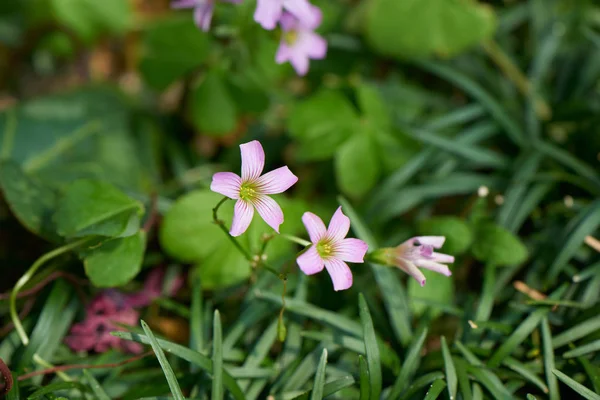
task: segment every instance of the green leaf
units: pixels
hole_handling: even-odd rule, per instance
[[[520,239],[504,228],[492,222],[481,222],[476,225],[474,231],[474,235],[477,239],[472,246],[472,251],[475,258],[483,262],[489,263],[498,266],[516,265],[524,262],[528,258],[528,253],[527,249]]]
[[[362,197],[376,184],[380,175],[380,162],[376,146],[372,136],[367,132],[361,132],[354,135],[341,146],[337,151],[335,155],[335,169],[337,182],[338,186],[343,193],[351,197]]]
[[[429,56],[433,55],[452,56],[472,46],[493,35],[495,28],[495,16],[491,8],[471,1],[453,0],[369,0],[365,28],[368,41],[376,50],[386,55],[402,58]]]
[[[358,117],[355,109],[343,94],[337,91],[323,90],[304,101],[299,103],[293,108],[288,121],[289,130],[291,135],[300,141],[299,157],[306,160],[319,160],[328,159],[334,155],[337,148],[356,131],[356,127],[358,123]]]
[[[323,350],[317,369],[313,386],[313,389],[311,395],[311,400],[322,400],[323,396],[325,380],[325,374],[327,362],[327,349],[323,349]]]
[[[222,329],[219,311],[215,310],[213,321],[213,352],[212,356],[213,366],[212,394],[211,399],[214,400],[222,400],[224,395],[223,390],[223,357],[222,334]]]
[[[359,385],[360,391],[360,400],[369,400],[371,391],[370,386],[370,380],[368,367],[367,363],[365,359],[362,355],[359,355],[359,371],[360,381]]]
[[[170,388],[172,394],[176,400],[184,400],[184,397],[179,386],[177,379],[174,372],[165,355],[162,348],[150,329],[146,322],[142,320],[141,325],[149,340],[151,346],[158,360],[166,378]]]
[[[378,343],[369,309],[364,297],[361,292],[359,295],[359,312],[363,328],[363,334],[369,374],[370,399],[377,399],[380,397],[382,385],[381,367]]]
[[[25,174],[17,164],[11,161],[2,161],[0,164],[0,186],[4,197],[14,215],[22,225],[32,232],[49,240],[58,241],[59,237],[56,232],[56,227],[51,215],[54,211],[57,204],[57,196],[55,192],[34,179]]]
[[[104,0],[100,2],[93,0],[51,0],[52,10],[55,16],[60,23],[74,31],[85,41],[90,42],[95,39],[100,35],[106,33],[123,35],[131,25],[133,21],[133,14],[131,4],[128,2],[120,0]]]
[[[446,240],[442,252],[456,256],[465,252],[473,242],[473,234],[470,225],[460,218],[449,216],[439,216],[419,221],[417,226],[418,234],[424,236],[428,235],[439,236],[445,236]]]
[[[458,380],[455,367],[452,358],[451,353],[449,349],[444,336],[442,336],[441,339],[442,353],[444,361],[446,377],[448,388],[448,392],[450,399],[455,399],[457,394],[458,386]]]
[[[99,246],[80,254],[83,259],[85,270],[87,275],[95,286],[100,287],[115,287],[124,285],[133,279],[140,271],[144,255],[146,243],[146,233],[140,230],[137,234],[127,237],[108,240],[100,244]]]
[[[192,18],[188,15],[184,15],[173,18],[163,19],[149,27],[142,38],[140,72],[149,85],[159,90],[163,90],[176,80],[200,66],[206,58],[209,52],[210,46],[209,36],[196,27]]]
[[[202,81],[191,93],[189,112],[189,117],[197,130],[204,134],[215,136],[220,136],[228,134],[234,131],[236,127],[237,117],[236,104],[219,72],[213,71],[209,71]]]
[[[555,375],[564,383],[584,398],[590,400],[600,400],[600,396],[571,378],[557,369],[553,369],[552,372]]]
[[[392,124],[391,115],[387,105],[383,100],[379,92],[373,85],[367,84],[362,84],[357,87],[357,98],[360,110],[362,111],[364,117],[369,124],[376,128],[383,130],[389,130]]]
[[[55,217],[58,233],[64,237],[71,238],[93,235],[115,237],[134,234],[139,228],[140,218],[143,212],[143,207],[141,203],[132,199],[107,182],[87,180],[78,180],[67,187],[58,204]]]

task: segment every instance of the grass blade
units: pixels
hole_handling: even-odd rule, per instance
[[[555,375],[564,383],[580,395],[586,399],[591,400],[600,400],[600,396],[571,378],[560,371],[554,368],[551,372]]]
[[[33,399],[43,398],[46,396],[58,391],[67,390],[77,389],[81,391],[85,391],[86,387],[80,383],[76,382],[59,382],[57,383],[53,383],[45,386],[34,392],[28,396],[28,400]]]
[[[452,359],[450,350],[449,349],[444,336],[442,336],[441,341],[442,353],[444,361],[446,377],[448,392],[450,399],[455,399],[457,393],[458,387],[458,381],[455,366]]]
[[[409,350],[405,360],[402,366],[401,372],[398,376],[388,397],[389,400],[394,400],[399,398],[401,394],[406,388],[410,379],[417,369],[420,362],[420,354],[428,332],[426,328],[423,328],[415,339]]]
[[[84,376],[85,376],[89,386],[90,386],[94,395],[97,400],[110,400],[110,398],[102,388],[98,381],[97,381],[89,371],[84,369],[83,372]]]
[[[556,377],[552,372],[555,367],[554,359],[553,342],[547,317],[543,319],[541,326],[541,328],[543,347],[543,351],[544,365],[550,400],[560,400],[560,395],[558,387],[558,383]]]
[[[549,390],[546,384],[538,377],[536,373],[532,371],[523,364],[515,359],[509,357],[504,360],[503,363],[505,365],[535,385],[547,394]]]
[[[423,400],[432,400],[437,399],[446,386],[446,382],[441,379],[439,379],[433,382],[433,383],[426,394],[426,395]]]
[[[456,369],[458,382],[463,400],[473,400],[473,395],[467,370],[468,363],[463,359],[457,357],[454,362]]]
[[[323,389],[323,399],[345,388],[352,386],[356,382],[352,376],[346,376],[341,378],[340,378],[331,382],[324,384]],[[307,392],[293,398],[295,400],[309,400],[309,396],[312,391]]]
[[[365,359],[362,355],[359,355],[359,369],[360,383],[359,381],[360,395],[359,400],[369,400],[370,396],[370,383],[368,367],[367,363]]]
[[[203,318],[202,291],[200,279],[196,278],[193,285],[191,296],[190,336],[190,349],[200,352],[204,350],[203,325]]]
[[[592,342],[569,351],[563,354],[563,358],[572,358],[581,356],[593,352],[600,350],[600,340],[596,340]]]
[[[376,336],[368,306],[362,292],[359,295],[359,311],[360,317],[363,327],[364,342],[366,354],[369,373],[370,391],[370,399],[379,399],[381,392],[382,385],[381,368],[379,349]]]
[[[553,338],[553,347],[557,348],[582,338],[600,329],[600,316],[596,316],[585,321],[570,328]]]
[[[311,400],[321,400],[323,397],[326,366],[327,364],[327,349],[323,349],[323,350],[317,369],[314,382],[311,396]]]
[[[431,372],[432,373],[425,374],[414,380],[403,394],[402,397],[404,399],[408,399],[412,398],[415,394],[435,381],[444,379],[444,375],[441,371]]]
[[[223,356],[222,335],[222,331],[220,315],[218,310],[215,309],[213,323],[213,349],[212,356],[213,368],[212,391],[211,400],[222,400],[224,395],[223,390]]]
[[[183,400],[184,398],[180,388],[176,377],[174,372],[167,359],[161,347],[146,322],[142,320],[141,325],[150,342],[150,344],[162,368],[170,388],[171,392],[176,400]]]

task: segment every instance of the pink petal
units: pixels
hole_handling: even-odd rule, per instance
[[[424,286],[426,282],[426,279],[423,273],[418,269],[416,265],[409,261],[401,260],[403,259],[396,260],[398,267],[418,281],[421,286]]]
[[[257,0],[257,6],[254,15],[254,20],[260,24],[264,29],[270,30],[274,29],[281,16],[282,12],[282,0]]]
[[[239,193],[241,185],[241,178],[237,174],[230,172],[218,172],[213,175],[211,184],[210,189],[214,192],[221,194],[228,197],[232,199],[239,199]]]
[[[265,154],[261,144],[255,140],[241,145],[240,144],[242,164],[242,181],[251,181],[259,178],[263,170],[265,161]]]
[[[433,252],[431,256],[431,260],[436,262],[443,263],[454,263],[455,259],[453,256],[441,253]]]
[[[210,28],[214,7],[214,1],[210,1],[199,5],[195,8],[194,13],[194,18],[196,25],[204,31],[207,32]]]
[[[281,28],[284,32],[287,32],[293,30],[297,30],[299,24],[297,18],[291,14],[287,12],[283,12],[280,18],[279,19],[279,24]]]
[[[258,179],[257,183],[262,194],[276,194],[284,192],[298,181],[298,177],[291,172],[287,166],[284,166],[263,175]]]
[[[351,262],[360,263],[364,262],[364,257],[368,249],[368,245],[363,241],[358,239],[352,238],[347,238],[342,240],[342,241],[335,245],[335,257],[347,262]]]
[[[327,231],[327,236],[335,242],[340,241],[345,238],[348,233],[350,226],[350,221],[348,217],[344,215],[342,211],[341,205],[336,211],[333,216],[329,224]]]
[[[353,277],[350,269],[347,264],[340,260],[335,258],[330,258],[332,259],[325,260],[325,266],[333,282],[335,292],[336,291],[344,290],[351,287],[353,282]]]
[[[298,20],[300,24],[308,28],[313,29],[317,28],[320,24],[322,20],[322,14],[321,10],[317,7],[311,5],[308,1],[304,0],[283,0],[283,7],[290,13],[294,15]]]
[[[324,38],[319,35],[312,32],[307,32],[307,48],[306,52],[311,59],[321,59],[325,58],[327,51],[327,42]]]
[[[265,195],[262,195],[253,201],[253,204],[259,214],[268,225],[272,227],[275,231],[279,233],[279,226],[283,223],[284,219],[283,211],[279,205],[271,198]]]
[[[285,63],[286,62],[290,59],[291,55],[291,50],[290,48],[284,40],[282,40],[279,46],[276,54],[275,61],[279,64]]]
[[[254,209],[251,204],[243,200],[239,199],[236,203],[234,209],[234,213],[232,225],[230,230],[230,234],[235,237],[241,235],[246,231],[250,224],[252,220],[254,213]]]
[[[417,266],[434,271],[435,272],[442,274],[446,276],[451,276],[452,274],[448,267],[449,266],[432,261],[428,260],[424,260],[420,259],[422,260],[416,260],[415,263]]]
[[[411,240],[415,240],[417,241],[421,244],[433,246],[434,248],[438,248],[442,247],[445,241],[445,237],[443,236],[418,236],[420,237],[415,237]]]
[[[309,69],[309,60],[308,56],[295,46],[290,49],[290,60],[289,58],[290,63],[298,75],[302,76],[306,75]]]
[[[302,220],[309,235],[310,239],[312,243],[317,243],[326,233],[326,228],[322,220],[316,215],[310,212],[305,212],[302,217]]]
[[[305,251],[297,258],[297,263],[301,270],[307,275],[311,275],[319,272],[323,270],[324,266],[324,262],[318,253],[315,246],[311,246]]]

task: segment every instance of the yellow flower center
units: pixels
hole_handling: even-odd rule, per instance
[[[257,196],[257,190],[255,185],[251,183],[247,182],[241,185],[240,190],[240,197],[241,199],[246,201],[250,201],[254,200]]]
[[[329,240],[320,240],[316,245],[316,249],[321,258],[326,259],[332,256],[334,252],[333,246]]]
[[[297,41],[298,37],[298,35],[296,31],[294,30],[290,30],[292,31],[285,32],[284,35],[284,40],[288,45],[292,45]]]

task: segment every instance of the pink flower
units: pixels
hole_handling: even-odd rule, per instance
[[[433,249],[437,249],[442,247],[445,241],[445,236],[422,236],[412,238],[404,242],[400,245],[394,248],[386,248],[378,250],[374,258],[385,264],[398,267],[418,281],[421,286],[425,285],[426,279],[424,275],[419,269],[419,267],[431,270],[446,276],[451,276],[452,274],[447,265],[441,263],[454,263],[454,257],[450,255],[434,252]]]
[[[212,17],[214,10],[215,0],[175,0],[171,5],[172,8],[180,9],[185,8],[194,8],[194,20],[197,26],[204,31],[208,31],[210,27]],[[243,0],[220,0],[223,1],[233,3],[239,3]]]
[[[104,352],[112,348],[131,353],[140,353],[143,348],[141,344],[120,339],[109,333],[113,331],[123,330],[118,324],[133,326],[137,325],[139,321],[139,312],[133,308],[148,306],[155,298],[160,297],[164,288],[168,295],[173,295],[183,285],[183,278],[179,275],[171,281],[168,288],[163,287],[165,268],[155,268],[149,273],[142,290],[135,293],[129,294],[113,289],[102,291],[86,306],[86,316],[85,320],[72,326],[69,336],[64,339],[66,343],[73,351],[89,351]]]
[[[305,274],[310,275],[320,272],[325,267],[332,279],[335,291],[348,289],[352,286],[353,280],[351,270],[344,261],[358,263],[364,262],[364,257],[368,249],[367,244],[362,240],[351,238],[345,238],[348,233],[350,226],[350,219],[342,213],[340,206],[332,217],[327,230],[321,218],[312,213],[305,211],[302,220],[308,232],[312,245],[296,259],[300,268]]]
[[[276,56],[276,62],[279,64],[289,61],[299,75],[303,76],[308,72],[310,59],[324,59],[327,51],[327,43],[325,39],[313,31],[320,24],[322,16],[320,10],[316,7],[310,6],[315,16],[314,22],[311,24],[304,23],[299,20],[287,12],[281,18],[280,23],[283,33],[279,47]]]
[[[279,226],[284,222],[284,215],[279,205],[267,195],[282,193],[297,182],[298,178],[291,172],[287,166],[281,167],[261,176],[265,161],[265,155],[261,144],[256,140],[241,145],[242,172],[241,177],[231,172],[220,172],[213,175],[211,186],[211,190],[215,192],[236,200],[232,225],[230,231],[231,236],[239,236],[247,230],[253,218],[255,208],[266,223],[279,233]]]
[[[311,5],[307,0],[257,0],[257,6],[254,15],[254,19],[265,29],[270,30],[274,29],[277,23],[282,17],[283,11],[284,9],[291,14],[304,23],[311,25],[315,23],[315,15]]]
[[[104,352],[112,348],[119,349],[126,352],[135,353],[140,353],[143,348],[141,344],[120,339],[110,334],[111,331],[124,330],[116,323],[125,325],[136,326],[139,320],[139,313],[122,302],[124,297],[120,292],[108,290],[99,294],[88,306],[86,311],[87,315],[85,320],[72,326],[69,336],[64,339],[66,343],[73,351],[86,351],[93,350],[97,352]]]

